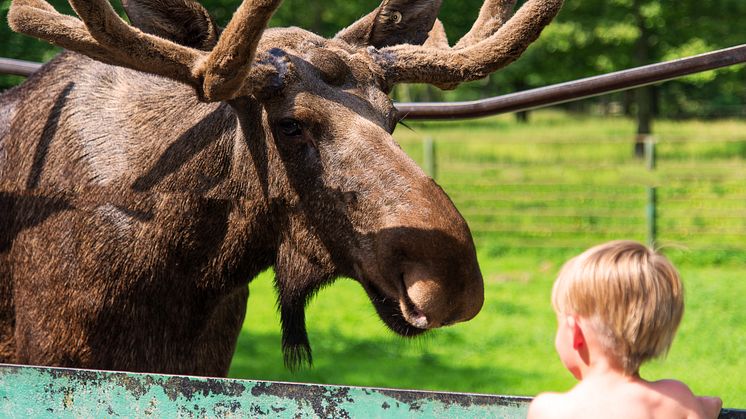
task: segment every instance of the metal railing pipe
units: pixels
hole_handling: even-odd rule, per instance
[[[486,99],[464,102],[416,103],[397,103],[396,107],[407,120],[434,120],[474,118],[538,108],[623,90],[644,86],[700,72],[729,66],[746,62],[746,44],[690,57],[630,69],[505,95]]]
[[[659,63],[577,80],[481,100],[462,102],[418,103],[396,103],[397,109],[410,120],[432,120],[474,118],[538,108],[652,84],[700,72],[729,66],[746,62],[746,44],[690,57]],[[4,58],[0,58],[0,73],[28,76],[39,68],[41,64],[33,62]]]
[[[42,65],[41,63],[7,58],[0,58],[0,74],[5,74],[23,76],[28,76],[40,68]]]

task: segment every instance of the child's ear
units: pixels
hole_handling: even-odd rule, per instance
[[[573,347],[576,351],[581,348],[585,345],[585,339],[581,325],[577,318],[573,316],[567,316],[567,320],[569,328],[572,332],[573,338]]]

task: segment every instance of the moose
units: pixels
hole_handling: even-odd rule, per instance
[[[0,95],[0,362],[147,372],[226,376],[245,314],[251,278],[273,266],[284,358],[290,369],[311,363],[311,349],[306,330],[305,307],[315,293],[341,276],[360,282],[384,324],[402,337],[472,319],[483,307],[484,287],[472,237],[466,222],[444,191],[401,150],[391,135],[401,118],[388,95],[397,83],[427,83],[445,89],[486,76],[515,60],[557,14],[563,0],[529,0],[514,13],[516,0],[485,0],[473,28],[452,47],[437,16],[442,0],[384,0],[379,7],[329,40],[299,28],[266,28],[281,0],[243,0],[226,27],[221,29],[202,5],[193,0],[122,0],[129,23],[118,15],[107,0],[68,0],[78,17],[61,14],[43,0],[13,0],[8,16],[11,28],[66,49],[20,85]]]

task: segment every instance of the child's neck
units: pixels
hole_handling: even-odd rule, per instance
[[[631,375],[625,372],[618,361],[609,357],[605,354],[601,352],[591,350],[586,363],[580,364],[580,380],[587,380],[591,381],[612,379],[616,381],[624,381],[633,382],[641,379],[638,371]]]

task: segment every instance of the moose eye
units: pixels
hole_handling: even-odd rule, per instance
[[[302,124],[298,121],[294,119],[289,118],[285,118],[278,121],[277,125],[281,133],[286,136],[291,137],[296,137],[302,135]]]
[[[400,23],[401,22],[403,17],[401,12],[397,11],[394,11],[391,16],[391,20],[396,24]]]

